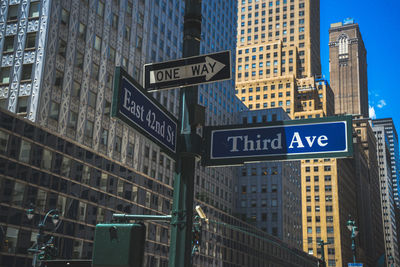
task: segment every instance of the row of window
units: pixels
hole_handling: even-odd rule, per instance
[[[278,6],[282,3],[283,4],[287,4],[288,2],[288,0],[276,0],[275,3],[276,6]],[[245,3],[252,4],[253,2],[253,0],[242,0],[241,3],[243,5],[247,4]],[[272,7],[274,2],[275,1],[269,1],[268,4],[269,7]],[[261,6],[263,8],[265,8],[267,4],[266,3],[262,3]],[[304,7],[304,3],[300,3],[299,6],[300,8]],[[255,4],[255,9],[257,9],[259,8],[259,4]],[[257,3],[260,1],[258,0],[254,0],[255,3]],[[290,0],[290,3],[293,3],[294,1],[295,0]],[[249,7],[251,6],[250,4]],[[251,11],[251,8],[250,9]]]
[[[282,84],[275,85],[274,84],[270,85],[270,87],[271,90],[279,89],[283,89],[284,87],[284,85]],[[244,88],[242,88],[240,92],[242,93],[242,94],[247,92],[252,93],[253,91],[253,87],[249,87],[248,89]],[[256,88],[255,86],[255,92],[259,92],[261,91],[261,87],[257,86]],[[286,83],[285,86],[285,88],[290,88],[291,83]],[[266,85],[264,86],[263,87],[263,91],[267,91],[268,90],[268,86]],[[286,94],[286,96],[290,96],[290,91],[287,91]],[[238,88],[235,92],[237,95],[239,92]]]
[[[264,71],[262,70],[257,71],[252,71],[251,73],[251,77],[253,77],[257,76],[257,72],[259,76],[260,75],[264,75]],[[273,74],[278,74],[278,69],[276,68],[273,69]],[[249,72],[244,72],[244,77],[247,78],[249,77]],[[266,75],[270,75],[271,74],[271,70],[269,69],[266,70]],[[289,71],[290,73],[293,72],[293,66],[289,66]],[[242,78],[242,73],[238,73],[237,76],[238,79]],[[281,68],[281,72],[284,73],[286,72],[286,68],[282,67],[284,68]],[[299,68],[300,71],[304,71],[304,68]]]
[[[325,165],[323,168],[324,171],[331,171],[331,166],[329,165]],[[311,171],[311,167],[310,166],[306,166],[305,168],[305,172],[309,172]],[[314,172],[318,172],[319,170],[319,166],[314,166],[313,169]]]
[[[331,175],[324,175],[324,180],[327,181],[331,181]],[[306,176],[305,178],[306,182],[310,182],[311,180],[311,176]],[[318,182],[319,180],[319,176],[314,176],[314,182]]]
[[[7,36],[4,38],[3,53],[4,54],[13,53],[16,46],[15,41],[17,40],[16,35],[9,35],[11,36]],[[36,45],[36,40],[37,32],[30,32],[32,33],[27,33],[25,43],[25,50],[28,50],[35,49]]]
[[[247,56],[243,58],[242,57],[238,57],[238,63],[241,63],[244,58],[245,63],[246,62],[248,62],[250,58],[251,57]],[[286,55],[286,51],[282,51],[280,55],[281,57],[285,57]],[[258,57],[259,60],[262,60],[264,56],[263,54],[259,54]],[[252,55],[251,58],[251,60],[257,60],[257,56],[256,55]],[[292,56],[293,54],[293,50],[289,50],[288,53],[289,56]],[[278,52],[274,52],[273,55],[273,57],[278,57]],[[270,58],[271,54],[270,53],[266,53],[266,58]],[[304,50],[301,54],[304,55]],[[300,51],[299,53],[300,55]]]
[[[327,212],[333,212],[333,206],[329,205],[326,205],[325,210]],[[315,207],[315,212],[320,212],[320,207],[321,206],[317,205]],[[307,206],[306,209],[307,212],[311,212],[312,210],[311,206]]]
[[[245,21],[241,21],[240,26],[243,27],[247,26],[258,25],[261,21],[261,24],[265,24],[266,23],[266,19],[265,18],[261,18],[261,20],[257,19],[252,20],[248,20],[246,25]],[[268,18],[268,22],[273,22],[274,17],[273,16],[269,16]],[[299,11],[299,16],[302,17],[305,15],[304,11]],[[275,22],[280,21],[280,16],[278,15],[276,16],[275,17]],[[285,20],[288,18],[286,13],[285,15],[282,15],[282,19]],[[295,17],[295,15],[294,13],[290,13],[290,16],[289,16],[291,19]],[[292,25],[291,23],[290,25]]]
[[[245,64],[244,66],[244,70],[249,70],[250,67],[252,68],[250,69],[258,69],[258,71],[269,70],[271,69],[267,68],[268,67],[271,67],[271,63],[270,61],[266,61],[266,66],[265,66],[266,68],[264,68],[264,64],[263,62],[259,62],[258,65],[258,67],[256,63],[252,63],[251,66],[249,64]],[[278,66],[278,60],[274,60],[273,62],[273,66],[276,67]],[[242,71],[243,70],[243,66],[242,65],[238,65],[238,72]],[[282,59],[281,64],[282,65],[286,64],[286,60],[284,59]],[[293,58],[289,58],[289,60],[288,60],[290,64],[293,63]],[[304,63],[304,59],[301,60],[300,63]]]
[[[249,189],[251,190],[248,190],[248,186],[242,184],[241,189],[241,194],[253,193],[266,193],[268,192],[267,188],[267,184],[262,184],[259,188],[255,185],[253,185],[249,186]],[[270,193],[277,193],[278,189],[278,187],[276,184],[272,184],[270,188]]]
[[[20,9],[20,5],[11,5],[8,7],[7,20],[7,21],[12,22],[17,20]],[[39,2],[31,2],[29,6],[28,18],[30,19],[33,18],[38,18],[39,16],[40,11],[39,8]]]
[[[32,80],[33,66],[33,64],[23,64],[22,66],[20,80],[21,78],[21,82],[27,82]],[[14,67],[4,67],[0,69],[0,84],[8,84],[11,82],[12,68]]]
[[[260,36],[257,34],[254,35],[252,39],[252,36],[247,36],[247,41],[252,41],[252,40],[256,41],[259,40],[259,36],[261,39],[265,39],[266,38],[266,34],[264,33],[263,32]],[[302,34],[298,36],[298,40],[304,40],[305,36]],[[240,37],[240,42],[243,43],[245,42],[246,38],[244,37]],[[289,41],[292,42],[296,39],[295,38],[294,36],[290,36]],[[287,38],[285,36],[282,40],[283,44],[287,42]],[[280,31],[276,31],[275,34],[275,36],[280,36]],[[269,37],[273,37],[273,33],[269,31],[268,36]],[[286,35],[287,33],[285,29],[283,32],[282,30],[282,35]]]
[[[326,195],[325,197],[325,201],[328,202],[332,202],[333,198],[332,199],[332,195]],[[320,197],[319,195],[315,195],[314,198],[315,202],[319,202],[320,201]],[[325,187],[325,192],[331,192],[332,190],[332,188],[330,187]],[[306,196],[306,202],[311,202],[311,196]],[[319,191],[318,189],[317,193]]]
[[[333,216],[326,216],[326,222],[329,223],[333,223]],[[321,217],[319,216],[315,216],[315,222],[321,222]],[[308,223],[312,222],[312,218],[311,216],[307,216],[307,221]]]
[[[258,32],[259,27],[254,27],[254,29],[250,28],[247,28],[247,34],[251,34],[253,29],[255,34],[259,33]],[[278,36],[280,35],[279,24],[280,23],[276,24],[276,34],[274,35]],[[283,29],[281,33],[283,34],[281,35],[287,35],[288,31],[285,29]],[[304,32],[304,27],[299,27],[299,32]],[[245,35],[245,31],[243,28],[240,32],[241,35]],[[289,30],[290,34],[292,34],[294,33],[294,29],[293,28]],[[265,32],[265,26],[262,26],[261,29],[261,31]],[[268,30],[272,31],[272,25],[269,25]],[[271,32],[271,34],[267,35],[271,37],[273,32]],[[284,23],[284,27],[286,27],[286,23]]]

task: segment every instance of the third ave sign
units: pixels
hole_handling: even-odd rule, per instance
[[[215,166],[236,165],[250,162],[291,159],[338,157],[348,157],[352,155],[352,121],[351,116],[343,116],[339,117],[329,117],[325,118],[285,121],[281,121],[270,123],[259,123],[246,125],[205,127],[206,147],[206,154],[204,158],[204,165],[209,166]]]
[[[231,61],[230,50],[216,53],[186,58],[177,60],[158,63],[145,64],[144,69],[144,77],[145,87],[147,91],[155,91],[161,89],[168,89],[206,83],[231,79]]]

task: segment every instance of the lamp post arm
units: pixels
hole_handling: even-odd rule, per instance
[[[44,219],[39,223],[42,224],[44,226],[49,215],[53,213],[53,212],[58,214],[58,210],[57,209],[53,209],[49,211],[48,211],[45,216]]]

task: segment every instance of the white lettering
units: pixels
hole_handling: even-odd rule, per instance
[[[230,152],[236,152],[238,151],[237,146],[237,141],[238,139],[242,140],[242,136],[231,136],[227,138],[228,143],[231,140],[233,140],[232,145],[232,150],[231,148]]]
[[[131,94],[125,87],[124,89],[125,93],[124,96],[124,100],[123,107],[128,110],[130,109],[129,107],[129,103]]]
[[[277,138],[273,139],[271,142],[271,148],[274,149],[282,149],[281,133],[279,133],[278,135],[277,133]]]
[[[311,136],[306,136],[305,139],[306,139],[309,146],[309,147],[313,147],[312,146],[316,138],[316,136],[312,136],[312,140],[310,137]]]
[[[248,136],[246,136],[248,135],[244,136],[244,147],[243,151],[254,151],[254,141],[252,140],[248,140]],[[248,147],[249,145],[250,147],[250,148]]]
[[[319,137],[317,143],[318,141],[318,145],[322,147],[326,146],[328,143],[328,142],[323,143],[323,141],[328,141],[328,140],[327,136],[323,135]]]
[[[292,140],[289,146],[289,148],[293,148],[293,143],[297,143],[297,148],[303,148],[304,146],[301,140],[301,138],[298,132],[295,132],[293,136]]]

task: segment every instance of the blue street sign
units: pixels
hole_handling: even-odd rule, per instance
[[[132,126],[154,142],[160,145],[170,156],[175,157],[176,150],[177,130],[177,121],[173,115],[171,114],[153,98],[145,92],[143,88],[136,82],[124,71],[121,68],[117,67],[115,73],[115,77],[114,92],[112,108],[112,116],[115,116]]]
[[[348,267],[363,267],[363,264],[361,263],[348,263]]]
[[[351,121],[351,116],[335,117],[319,119],[296,120],[292,121],[284,121],[267,124],[255,124],[245,127],[241,126],[231,127],[233,126],[206,127],[207,151],[205,159],[205,165],[209,166],[242,164],[246,162],[273,160],[331,157],[346,157],[351,156],[352,152]]]

